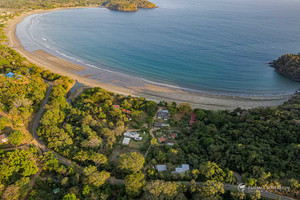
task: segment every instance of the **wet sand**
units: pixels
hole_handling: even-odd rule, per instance
[[[153,84],[151,84],[142,79],[135,78],[110,71],[85,67],[68,61],[50,54],[43,50],[38,50],[31,52],[27,51],[21,44],[16,34],[16,26],[27,16],[34,14],[42,13],[56,10],[67,9],[65,8],[58,8],[60,9],[46,10],[38,10],[26,13],[8,21],[6,27],[6,33],[8,37],[8,46],[12,48],[25,57],[32,63],[56,73],[70,77],[86,86],[93,87],[101,87],[109,91],[126,95],[141,96],[151,100],[160,101],[164,100],[168,102],[175,101],[179,103],[189,102],[193,108],[199,107],[200,108],[217,110],[220,109],[227,109],[231,110],[237,107],[246,108],[273,106],[281,104],[288,99],[291,95],[274,96],[266,97],[258,96],[260,97],[253,96],[245,97],[221,95],[217,95],[195,92],[190,92],[175,88]],[[67,8],[71,10],[75,8]]]

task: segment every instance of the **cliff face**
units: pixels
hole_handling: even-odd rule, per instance
[[[291,79],[296,81],[300,81],[300,53],[296,55],[292,54],[287,54],[280,57],[276,60],[275,60],[270,63],[269,62],[270,67],[273,67],[276,71],[277,72]]]

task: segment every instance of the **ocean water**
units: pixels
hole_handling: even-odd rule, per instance
[[[194,91],[235,95],[269,95],[290,94],[300,88],[300,83],[288,79],[276,73],[267,63],[286,53],[300,53],[300,0],[254,0],[250,1],[232,0],[153,0],[160,7],[156,9],[141,9],[137,12],[131,13],[112,11],[105,8],[88,8],[58,11],[30,16],[18,25],[17,34],[24,47],[31,51],[38,49],[42,49],[66,59],[92,67],[110,70],[145,79],[150,82],[172,85]]]

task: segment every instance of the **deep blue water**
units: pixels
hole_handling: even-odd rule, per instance
[[[104,8],[89,8],[58,11],[32,16],[26,19],[18,26],[19,33],[24,25],[29,27],[28,31],[35,41],[47,48],[62,53],[70,58],[96,66],[143,78],[151,81],[168,84],[191,89],[216,93],[220,92],[239,95],[272,95],[286,93],[291,93],[300,88],[300,83],[289,80],[276,73],[267,63],[286,53],[300,53],[300,1],[294,0],[254,0],[250,1],[232,0],[154,0],[160,8],[147,10],[142,9],[134,13],[128,13],[112,11]],[[38,46],[32,46],[33,42],[19,35],[21,42],[28,49],[34,50]]]

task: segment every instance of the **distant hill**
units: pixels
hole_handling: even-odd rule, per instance
[[[151,2],[146,0],[84,0],[80,1],[76,0],[42,0],[44,1],[36,0],[0,0],[0,8],[19,9],[50,9],[60,7],[68,7],[91,6],[104,6],[111,10],[124,11],[124,12],[137,11],[139,7],[140,8],[156,8],[157,6]]]
[[[120,0],[116,1],[112,0],[113,1],[107,1],[107,3],[104,3],[105,7],[106,7],[111,10],[114,10],[126,12],[130,12],[137,11],[139,7],[140,8],[156,8],[156,5],[149,1],[145,0],[131,0],[133,1],[123,0],[124,1]]]
[[[139,7],[140,8],[156,8],[156,5],[149,1],[145,0],[137,0],[129,1],[125,0],[121,1],[119,0],[117,1],[107,1],[107,3],[104,3],[105,7],[106,7],[111,10],[115,10],[119,11],[128,12],[137,11]]]
[[[270,67],[273,67],[276,71],[277,72],[291,79],[296,81],[300,81],[300,53],[296,54],[298,55],[291,54],[287,54],[280,57],[276,60],[275,60],[270,63],[269,62]]]

